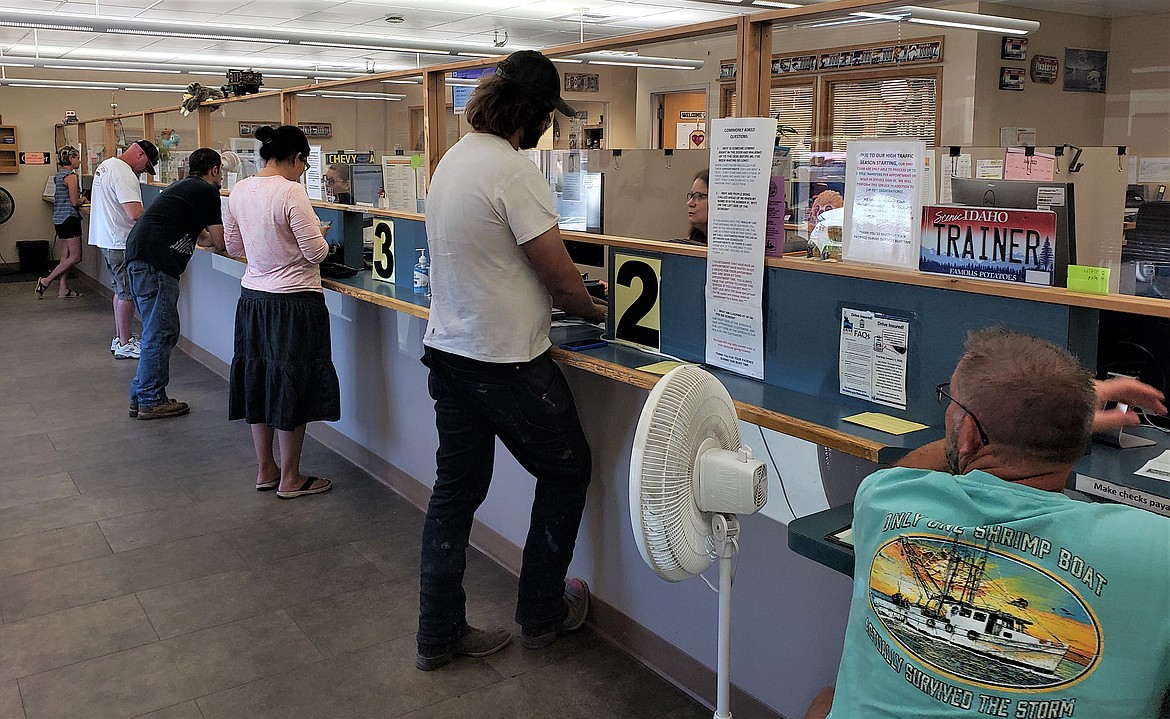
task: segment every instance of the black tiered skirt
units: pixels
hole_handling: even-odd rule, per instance
[[[243,419],[250,424],[265,424],[278,430],[290,431],[311,421],[335,421],[340,419],[340,393],[339,382],[331,357],[330,324],[323,294],[318,292],[272,293],[242,288],[235,319],[234,354],[230,371],[229,420]]]

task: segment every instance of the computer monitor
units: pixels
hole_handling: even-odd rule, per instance
[[[1069,182],[1049,182],[1022,180],[994,180],[951,177],[953,204],[977,207],[992,207],[1012,209],[1049,209],[1056,213],[1055,264],[1054,286],[1064,287],[1067,283],[1067,266],[1076,262],[1074,184]]]
[[[354,204],[374,207],[378,207],[383,193],[383,176],[381,166],[376,164],[355,164],[350,166],[352,171],[352,193]]]

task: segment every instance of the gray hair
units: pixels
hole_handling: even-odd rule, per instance
[[[990,328],[971,332],[967,337],[966,350],[955,369],[957,400],[978,417],[993,447],[1000,455],[1056,464],[1073,463],[1083,455],[1091,438],[1091,427],[1097,399],[1091,376],[1069,352],[1053,343],[1001,328]]]

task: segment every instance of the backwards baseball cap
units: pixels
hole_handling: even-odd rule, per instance
[[[530,50],[522,50],[511,54],[497,65],[495,74],[503,80],[526,90],[537,99],[544,101],[564,115],[571,117],[576,116],[576,111],[560,97],[560,76],[551,60],[539,52]]]
[[[150,141],[144,139],[139,140],[134,143],[140,147],[149,163],[148,171],[153,174],[157,165],[159,157],[159,152],[156,146]]]

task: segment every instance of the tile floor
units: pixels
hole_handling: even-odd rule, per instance
[[[189,417],[144,422],[128,419],[126,394],[135,362],[114,360],[108,351],[112,322],[109,299],[79,281],[86,298],[58,301],[55,287],[37,302],[31,283],[0,284],[0,525],[0,719],[146,716],[173,719],[236,717],[585,718],[613,717],[699,719],[710,712],[587,630],[536,653],[513,645],[492,658],[459,660],[443,670],[425,674],[412,668],[417,604],[417,558],[422,512],[319,443],[307,442],[304,466],[336,481],[332,493],[285,502],[253,489],[255,467],[247,427],[225,420],[226,381],[179,351],[172,360],[171,395],[193,405]],[[469,617],[473,623],[510,625],[516,582],[513,576],[474,551],[469,554]]]

